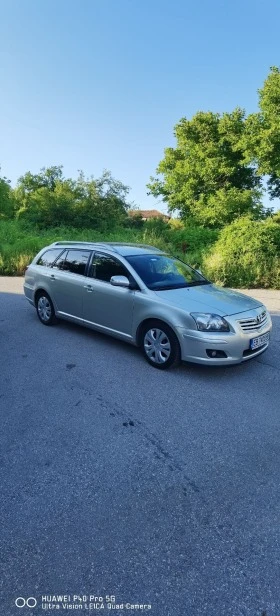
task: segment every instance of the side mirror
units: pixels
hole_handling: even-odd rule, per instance
[[[120,275],[116,275],[111,277],[110,282],[113,286],[123,287],[126,288],[130,288],[130,283],[127,277],[125,276]]]

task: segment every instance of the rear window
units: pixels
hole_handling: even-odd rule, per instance
[[[52,249],[48,250],[38,259],[37,264],[43,266],[47,267],[51,267],[54,262],[60,254],[62,251],[61,247],[56,249]]]
[[[73,273],[81,275],[85,275],[87,265],[91,251],[81,250],[69,250],[63,265],[63,270]]]

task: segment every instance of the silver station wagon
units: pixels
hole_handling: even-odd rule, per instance
[[[40,251],[25,272],[24,293],[29,302],[36,307],[39,319],[45,325],[53,325],[58,318],[66,319],[121,339],[140,347],[145,357],[152,366],[164,369],[183,361],[214,365],[236,364],[255,357],[267,349],[272,325],[270,316],[264,305],[254,299],[232,290],[220,288],[213,284],[200,273],[180,260],[153,247],[139,244],[72,242],[56,242]]]

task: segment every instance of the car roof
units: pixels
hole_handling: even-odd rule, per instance
[[[94,242],[72,241],[59,241],[54,243],[50,246],[54,247],[77,248],[87,248],[93,250],[100,250],[105,249],[119,254],[122,256],[131,256],[143,254],[162,253],[162,251],[156,247],[144,244],[138,243],[105,242]]]

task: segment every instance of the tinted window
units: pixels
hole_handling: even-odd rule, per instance
[[[58,256],[59,256],[61,252],[61,248],[56,248],[58,249],[52,249],[48,250],[41,256],[37,262],[37,265],[41,265],[43,266],[50,267]]]
[[[68,251],[66,250],[63,251],[63,252],[55,262],[52,267],[54,268],[63,269],[64,269],[64,265],[66,256]]]
[[[183,262],[167,255],[150,255],[146,254],[144,255],[130,256],[126,258],[150,290],[159,290],[193,286],[210,283],[203,276]]]
[[[96,253],[93,259],[90,270],[90,276],[95,278],[106,282],[110,282],[111,277],[117,275],[121,275],[129,277],[129,273],[123,265],[122,263],[110,256]]]
[[[64,262],[60,268],[66,271],[77,274],[81,275],[85,275],[87,263],[90,255],[90,251],[82,250],[68,250],[67,254]]]

